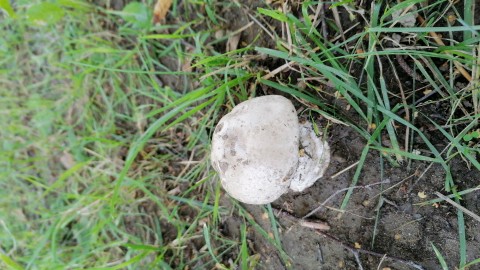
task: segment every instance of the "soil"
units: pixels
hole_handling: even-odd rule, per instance
[[[326,132],[333,156],[332,161],[325,176],[305,192],[286,194],[272,204],[281,229],[279,235],[284,250],[290,259],[288,263],[283,260],[277,249],[255,230],[249,230],[248,240],[251,244],[250,254],[260,254],[258,269],[416,269],[440,269],[440,265],[431,244],[437,248],[444,257],[450,269],[454,269],[459,263],[459,246],[457,208],[445,202],[421,204],[437,198],[435,192],[444,191],[445,181],[445,172],[441,166],[419,161],[406,161],[396,166],[381,158],[377,151],[371,151],[368,155],[357,185],[344,212],[338,209],[345,195],[344,189],[350,187],[356,168],[353,164],[358,161],[367,142],[352,127],[333,123]],[[418,107],[420,114],[415,125],[428,133],[429,138],[439,150],[448,144],[443,135],[432,127],[426,117],[441,119],[449,118],[441,101]],[[259,1],[244,1],[244,9],[233,6],[217,11],[224,14],[225,22],[224,31],[235,31],[251,21],[248,13],[254,14]],[[450,161],[451,169],[458,190],[478,186],[479,172],[468,168],[466,162],[457,157]],[[480,257],[480,224],[465,214],[465,224],[467,240],[467,262]],[[255,24],[241,34],[239,47],[254,43],[258,46],[275,48],[275,43]],[[234,215],[224,217],[221,225],[223,237],[239,240],[243,219]],[[273,233],[270,222],[264,218],[265,206],[243,205],[266,232]],[[312,222],[327,223],[331,228],[325,232],[299,225],[298,221],[332,196],[326,205],[306,219]],[[461,204],[476,213],[480,213],[480,202],[478,193],[470,193],[462,198]],[[399,71],[399,77],[406,91],[411,90],[412,85],[420,83],[406,71]],[[285,63],[279,61],[260,61],[256,64],[271,70]],[[161,62],[172,70],[179,69],[177,61],[161,58]],[[173,88],[177,87],[175,78],[159,77],[160,81]],[[429,151],[415,136],[413,148],[422,151]],[[343,109],[341,102],[335,101],[337,107],[351,119],[355,119],[355,115]],[[392,79],[388,84],[389,89],[398,89],[397,81]],[[281,32],[281,27],[269,19],[274,31]],[[318,125],[325,126],[327,120],[317,116]],[[271,89],[262,89],[258,94],[273,93]],[[225,254],[225,260],[236,258],[235,254]],[[226,197],[221,200],[224,206],[229,207],[229,201]],[[383,65],[386,74],[392,74],[387,65]],[[329,8],[324,15],[331,19],[332,15]],[[340,10],[342,16],[348,16],[347,12]],[[217,49],[226,48],[221,43]],[[279,74],[287,77],[295,74]],[[357,29],[364,28],[360,24]]]

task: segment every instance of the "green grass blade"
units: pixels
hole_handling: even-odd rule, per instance
[[[380,152],[390,153],[395,155],[410,158],[408,159],[419,160],[429,162],[435,162],[437,163],[442,161],[437,158],[433,158],[416,154],[415,153],[407,152],[390,148],[372,146],[369,148],[377,150]]]
[[[249,262],[248,258],[249,258],[248,252],[247,233],[247,229],[245,224],[243,223],[242,222],[240,230],[241,236],[240,256],[240,261],[241,269],[244,270],[249,270]]]
[[[348,203],[353,192],[354,188],[357,184],[360,176],[363,169],[363,166],[365,162],[372,143],[375,142],[380,135],[382,131],[389,121],[389,119],[384,119],[372,134],[362,152],[351,183],[349,188],[341,204],[340,209],[344,211],[348,204]]]
[[[275,241],[276,241],[277,245],[281,247],[282,246],[278,228],[278,224],[275,216],[272,209],[271,204],[267,204],[266,209],[268,213],[269,218],[271,225]]]
[[[23,270],[24,268],[19,265],[9,257],[6,255],[0,252],[0,261],[4,263],[5,265],[11,269],[16,270]]]
[[[217,257],[214,253],[214,249],[211,243],[210,234],[209,229],[207,224],[204,224],[203,229],[203,234],[205,241],[205,243],[209,252],[210,255],[215,262],[219,265],[221,265],[221,264]]]
[[[461,26],[439,27],[395,27],[391,28],[381,27],[375,27],[367,28],[366,31],[368,33],[417,33],[440,32],[459,32],[472,31],[472,30],[476,31],[480,31],[480,25],[474,26]]]
[[[468,263],[462,268],[460,269],[463,270],[470,269],[470,267],[476,264],[480,264],[480,258],[478,259],[476,259]]]
[[[261,14],[268,16],[276,20],[283,22],[288,22],[288,19],[286,15],[277,11],[265,9],[263,8],[258,8],[257,11]]]
[[[457,209],[457,216],[458,230],[459,244],[460,264],[459,262],[460,268],[461,268],[465,266],[467,257],[467,244],[465,226],[465,222],[463,213],[464,212],[459,209]],[[460,204],[460,201],[456,196],[455,201]]]
[[[16,17],[16,13],[15,12],[11,6],[9,2],[9,0],[0,0],[0,8],[4,10],[10,17],[14,18]]]
[[[446,262],[444,258],[440,252],[432,242],[431,245],[440,264],[443,270],[448,270],[448,267]]]
[[[291,269],[291,260],[288,255],[283,249],[282,246],[277,245],[277,241],[270,236],[267,231],[264,230],[253,218],[242,206],[237,203],[239,202],[235,202],[241,216],[245,217],[246,220],[253,226],[255,230],[261,234],[264,238],[278,250],[279,254],[279,256],[284,263],[287,267],[287,269]]]
[[[475,5],[473,1],[471,0],[464,0],[463,4],[464,6],[463,19],[467,25],[471,26],[474,25],[474,11]],[[466,40],[472,38],[472,32],[468,31],[465,31],[463,34],[463,39]]]

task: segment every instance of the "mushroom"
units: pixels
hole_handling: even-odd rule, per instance
[[[327,142],[316,136],[310,123],[300,124],[294,106],[288,99],[278,95],[269,95],[251,99],[239,104],[229,113],[220,120],[213,133],[211,159],[213,167],[219,174],[223,188],[233,197],[242,202],[250,204],[264,204],[272,202],[290,190],[300,192],[314,184],[324,173],[330,160],[330,151]]]

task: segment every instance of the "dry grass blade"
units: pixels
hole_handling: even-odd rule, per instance
[[[319,17],[322,12],[324,12],[324,6],[323,1],[321,1],[317,4],[317,8],[316,8],[314,17],[312,23],[312,25],[309,31],[309,33],[310,35],[313,30],[313,28],[317,26],[319,24],[317,24]],[[324,28],[324,26],[323,25],[322,28],[322,32]],[[323,20],[323,17],[322,18]]]
[[[294,65],[294,62],[287,62],[287,63],[281,66],[270,72],[262,77],[263,79],[267,80],[275,76],[279,73],[283,71],[288,68],[290,68],[293,63]]]
[[[339,30],[340,35],[343,41],[345,41],[346,40],[342,26],[342,25],[338,9],[336,6],[331,7],[335,22],[335,23]]]
[[[474,219],[479,222],[480,222],[480,216],[479,216],[462,206],[452,200],[446,196],[438,192],[435,192],[435,195],[449,203],[460,210]]]
[[[463,67],[458,61],[455,61],[453,62],[455,66],[462,75],[463,77],[469,81],[472,81],[472,77]],[[433,32],[429,32],[430,35],[438,45],[443,46],[445,46],[445,44],[437,33]],[[425,25],[425,20],[422,16],[418,15],[417,18],[417,19],[423,27],[424,23]]]
[[[333,179],[337,178],[337,177],[351,169],[357,165],[358,165],[359,161],[356,162],[350,165],[344,169],[336,173],[329,178]]]

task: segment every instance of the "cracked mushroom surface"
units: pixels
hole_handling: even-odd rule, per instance
[[[222,185],[229,195],[242,202],[250,204],[264,204],[269,203],[277,199],[291,188],[296,191],[300,191],[310,186],[320,177],[318,173],[323,173],[327,165],[316,166],[319,161],[328,161],[325,153],[328,149],[328,145],[315,136],[312,129],[304,124],[300,125],[294,106],[288,99],[277,95],[270,95],[251,99],[239,104],[219,121],[213,135],[211,157],[212,165],[220,177]],[[300,146],[308,155],[301,156]],[[322,151],[319,159],[318,153]],[[307,172],[303,170],[310,170],[313,172]]]

